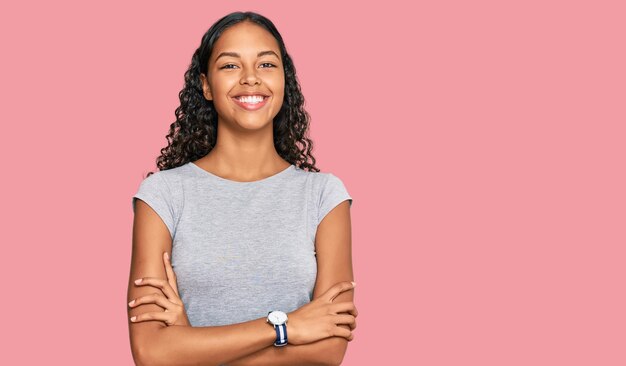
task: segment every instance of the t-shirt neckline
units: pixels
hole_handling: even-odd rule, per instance
[[[282,176],[295,169],[295,165],[291,164],[287,167],[281,171],[273,175],[259,180],[242,182],[243,181],[236,181],[224,178],[211,173],[192,162],[187,163],[193,168],[199,172],[204,176],[221,182],[233,185],[250,185],[263,183],[274,180]]]

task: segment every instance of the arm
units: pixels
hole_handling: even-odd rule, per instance
[[[343,337],[331,337],[316,342],[303,345],[293,345],[289,344],[281,349],[276,349],[277,347],[271,346],[263,349],[252,354],[228,363],[227,366],[250,366],[261,365],[284,366],[291,366],[295,365],[304,366],[321,366],[338,365],[332,356],[326,353],[330,349],[341,347]]]
[[[348,202],[344,201],[326,215],[318,226],[316,237],[316,247],[318,266],[318,271],[313,298],[317,298],[336,283],[343,281],[353,281],[353,277],[351,249],[351,230],[350,207]],[[346,352],[348,341],[343,337],[335,336],[305,345],[293,345],[289,344],[281,349],[277,350],[272,346],[227,364],[230,366],[275,365],[340,365]],[[353,291],[346,291],[337,296],[334,302],[340,302],[353,301]],[[350,329],[349,325],[338,325],[345,328]]]
[[[272,345],[275,339],[275,330],[266,323],[264,318],[226,326],[204,327],[169,326],[158,320],[134,323],[129,321],[129,328],[132,354],[136,365],[219,365],[248,355]],[[162,261],[162,254],[165,250],[171,253],[172,243],[170,234],[165,224],[154,210],[142,200],[137,200],[133,228],[133,247],[127,301],[161,290],[148,286],[135,286],[134,280],[143,277],[167,278]],[[164,311],[159,305],[147,303],[129,309],[129,317],[145,313]]]

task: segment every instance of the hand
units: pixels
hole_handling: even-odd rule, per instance
[[[353,289],[354,285],[350,282],[341,282],[336,284],[319,297],[294,311],[288,314],[287,327],[288,343],[299,345],[311,343],[326,338],[336,336],[344,337],[350,342],[353,338],[352,330],[356,329],[356,317],[358,313],[353,302],[345,302],[333,303],[333,300],[341,293]],[[345,324],[350,325],[350,330],[338,325]],[[347,312],[350,314],[338,314],[343,312]]]
[[[135,299],[129,303],[129,306],[134,307],[141,304],[154,303],[164,308],[165,312],[156,312],[139,314],[135,320],[130,321],[137,322],[155,320],[159,320],[163,321],[169,326],[176,325],[191,326],[188,320],[183,303],[179,296],[177,288],[176,276],[170,262],[168,253],[164,252],[163,258],[165,265],[167,280],[151,277],[145,277],[134,282],[137,286],[149,285],[161,289],[161,291]]]

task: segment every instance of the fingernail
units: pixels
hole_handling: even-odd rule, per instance
[[[354,288],[356,285],[356,283],[354,282],[351,282],[353,285]]]
[[[166,260],[169,260],[169,255],[166,251],[165,254]]]
[[[142,281],[142,279],[138,279],[134,281],[136,285],[137,284],[140,284]]]
[[[129,319],[134,322],[136,320],[136,316],[134,316]]]
[[[135,302],[135,300],[133,300],[129,302],[129,306],[132,306]]]

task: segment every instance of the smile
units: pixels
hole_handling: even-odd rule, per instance
[[[266,105],[269,98],[266,96],[257,95],[253,96],[247,96],[235,97],[231,98],[237,105],[246,110],[250,111],[254,111],[259,109]]]

